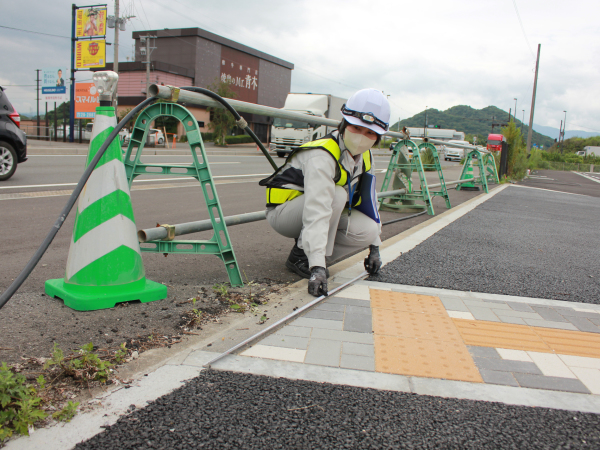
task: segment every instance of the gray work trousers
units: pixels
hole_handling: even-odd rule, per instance
[[[343,187],[336,185],[334,200],[332,206],[332,213],[329,225],[326,248],[326,260],[328,264],[347,254],[363,249],[377,241],[380,233],[380,225],[358,210],[353,210],[349,218],[348,211],[345,207],[347,200],[347,193]],[[298,246],[303,249],[302,236],[303,223],[302,218],[304,207],[305,196],[301,195],[290,201],[273,208],[269,208],[266,213],[267,220],[273,229],[280,234],[286,237],[298,239]]]

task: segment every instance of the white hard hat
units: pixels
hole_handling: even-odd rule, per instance
[[[361,90],[352,95],[348,101],[342,107],[342,114],[346,121],[351,124],[368,128],[380,135],[385,134],[389,127],[390,111],[390,105],[385,95],[379,90],[369,88]]]

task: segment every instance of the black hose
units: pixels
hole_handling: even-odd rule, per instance
[[[395,219],[382,223],[382,226],[406,220],[425,214],[427,211],[428,210],[424,210],[424,211],[408,216],[396,219]]]
[[[41,245],[22,271],[0,297],[0,309],[5,305],[28,277],[36,266],[62,226],[94,169],[108,147],[117,136],[121,130],[134,116],[139,111],[157,100],[156,96],[145,100],[128,113],[122,121],[118,123],[114,129],[102,145],[86,169],[57,220]]]
[[[203,94],[217,101],[223,105],[234,117],[239,122],[242,118],[236,110],[223,98],[214,92],[207,89],[193,86],[189,86],[187,87],[180,87],[180,89],[196,92]],[[255,134],[247,124],[244,130],[255,142],[257,145],[259,147],[274,169],[277,171],[278,167],[266,149]]]

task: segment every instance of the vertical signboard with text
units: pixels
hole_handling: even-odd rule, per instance
[[[96,107],[100,106],[99,100],[99,96],[94,83],[76,83],[75,92],[75,119],[94,119]]]
[[[99,36],[104,36],[106,33],[106,22],[107,12],[106,7],[96,8],[91,7],[87,8],[81,8],[77,9],[76,20],[76,38]]]
[[[230,83],[230,88],[237,93],[236,99],[246,102],[254,103],[258,103],[258,90],[259,62],[258,58],[228,47],[222,46],[221,53],[220,81]]]
[[[63,102],[67,100],[67,94],[65,78],[67,78],[67,66],[60,67],[46,68],[42,69],[42,86],[41,84],[42,92],[42,100],[45,102]]]

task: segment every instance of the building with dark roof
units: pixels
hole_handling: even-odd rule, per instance
[[[146,37],[151,35],[150,68],[150,83],[179,86],[197,86],[206,88],[220,81],[228,81],[238,100],[279,108],[283,107],[291,86],[291,75],[294,65],[281,59],[199,28],[149,30],[132,32],[135,43],[135,62],[119,62],[119,76],[118,95],[119,110],[127,109],[140,103],[146,96]],[[257,135],[266,142],[268,138],[270,119],[264,116],[242,113]],[[190,108],[201,126],[201,131],[209,131],[208,126],[210,116],[206,108]],[[107,64],[106,70],[110,70],[113,64]]]

